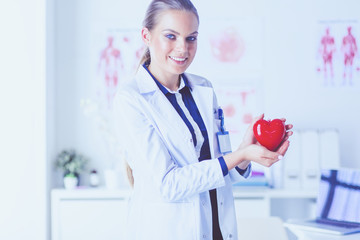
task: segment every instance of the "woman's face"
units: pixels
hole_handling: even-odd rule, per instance
[[[173,77],[177,77],[187,69],[193,60],[197,49],[198,21],[196,17],[192,12],[173,10],[167,10],[159,16],[158,23],[152,31],[148,33],[148,41],[147,43],[150,51],[151,61],[149,68],[153,75],[161,79],[168,79]]]

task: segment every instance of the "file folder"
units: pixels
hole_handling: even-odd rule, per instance
[[[319,142],[319,136],[318,131],[314,130],[306,130],[302,132],[300,137],[301,147],[301,161],[302,165],[301,176],[301,180],[303,189],[309,190],[313,190],[318,189],[320,173],[320,165]]]
[[[322,169],[336,169],[340,168],[340,157],[339,134],[337,130],[335,129],[331,129],[327,130],[324,130],[319,132],[320,144],[320,165]]]
[[[287,189],[300,189],[301,187],[301,152],[300,132],[295,130],[293,130],[293,134],[291,137],[290,141],[290,146],[283,160],[284,178],[284,188]]]

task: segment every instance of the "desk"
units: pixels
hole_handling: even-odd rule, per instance
[[[299,240],[359,240],[360,238],[360,233],[345,235],[337,235],[321,233],[305,230],[301,229],[298,225],[289,223],[284,223],[284,226],[288,228],[291,232],[295,234],[298,239]]]

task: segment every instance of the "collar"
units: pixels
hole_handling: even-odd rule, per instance
[[[145,63],[143,65],[144,68],[152,78],[155,82],[158,87],[163,93],[164,95],[168,95],[166,94],[170,93],[172,94],[176,92],[172,91],[161,84],[153,75],[149,70]],[[192,90],[192,89],[189,84],[187,77],[186,78],[185,74],[181,74],[180,77],[180,85],[177,91],[179,91],[183,88],[186,87]]]

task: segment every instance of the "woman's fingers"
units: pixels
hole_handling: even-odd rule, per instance
[[[264,113],[262,113],[262,114],[254,118],[251,125],[253,125],[259,120],[264,118]]]
[[[282,155],[277,152],[267,151],[267,153],[266,154],[262,156],[262,158],[260,162],[257,162],[264,166],[267,167],[269,167],[283,158],[283,155]]]
[[[286,124],[285,127],[286,130],[289,130],[293,128],[293,125],[291,124]],[[280,118],[281,122],[282,120],[284,124],[286,122],[286,118]]]
[[[246,131],[244,136],[243,141],[240,145],[239,148],[243,148],[245,146],[249,146],[247,145],[253,144],[257,142],[253,132],[253,127],[256,121],[263,119],[264,115],[265,114],[262,114],[254,118],[252,122],[248,127],[247,131]]]
[[[292,129],[293,127],[293,125],[291,124],[287,124],[286,126],[285,124],[285,129],[288,130]]]
[[[287,140],[291,135],[292,137],[293,133],[292,131],[288,131],[288,133],[287,131],[284,137],[284,140]]]
[[[278,153],[283,156],[285,155],[289,147],[290,142],[288,141],[284,141],[280,146],[277,151],[277,153]]]
[[[290,131],[290,128],[291,130],[293,126],[292,124],[288,124],[287,126],[286,124],[286,130],[287,130],[283,140],[282,141],[281,145],[282,144],[289,139],[289,137],[293,135],[293,131]],[[280,150],[280,147],[279,148]]]
[[[256,162],[264,166],[269,167],[273,164],[281,159],[282,159],[283,155],[279,152],[274,152],[267,149],[265,147],[253,144],[253,145],[248,146],[246,150],[246,159]]]
[[[276,162],[282,159],[286,153],[289,147],[290,142],[288,140],[291,135],[293,135],[293,131],[289,131],[293,128],[293,124],[286,124],[285,127],[286,132],[283,140],[280,145],[277,149],[276,151],[271,151],[262,146],[255,144],[248,146],[248,151],[249,160],[256,162],[264,166],[269,167],[273,165]],[[254,119],[252,125],[257,121],[263,118],[265,114],[261,114],[261,115],[255,118]],[[286,122],[286,118],[280,118],[281,121]]]

